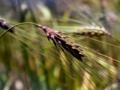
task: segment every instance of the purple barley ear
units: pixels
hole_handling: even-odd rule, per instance
[[[66,40],[68,37],[64,35],[62,35],[62,33],[58,31],[53,30],[45,26],[39,25],[38,26],[45,32],[48,39],[48,40],[52,40],[55,46],[59,46],[63,51],[65,50],[77,59],[82,61],[82,57],[84,57],[84,53],[83,55],[82,50],[79,45],[75,44],[71,42],[72,43],[67,43],[67,40]]]
[[[5,30],[9,29],[10,28],[12,27],[1,18],[0,19],[0,27]],[[10,29],[9,32],[14,33],[14,30],[12,29]]]

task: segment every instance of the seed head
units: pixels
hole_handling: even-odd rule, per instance
[[[7,23],[1,18],[0,19],[0,27],[5,30],[9,29],[11,26]],[[13,29],[10,29],[9,32],[14,33]]]
[[[82,28],[84,29],[81,31],[78,29],[76,33],[75,31],[74,34],[78,35],[87,36],[111,36],[111,34],[106,30],[104,29],[106,28],[95,26],[90,26],[92,27],[87,26]]]
[[[43,26],[39,25],[40,28],[45,32],[48,39],[48,40],[52,40],[55,46],[59,46],[63,51],[65,50],[77,59],[82,61],[82,57],[84,57],[84,53],[83,55],[82,50],[79,45],[75,44],[71,42],[72,43],[67,43],[66,39],[68,38],[68,37],[64,35],[63,36],[61,32],[54,30],[51,29],[45,26]]]

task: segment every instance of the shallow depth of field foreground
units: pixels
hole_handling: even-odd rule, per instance
[[[0,90],[120,90],[120,0],[0,0]]]

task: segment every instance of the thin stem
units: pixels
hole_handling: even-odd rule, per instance
[[[10,30],[18,26],[26,24],[31,24],[37,26],[41,28],[40,26],[43,26],[41,25],[36,23],[30,22],[23,22],[25,23],[20,23],[15,25],[11,27],[5,31],[0,35],[0,38]]]
[[[101,53],[99,53],[99,52],[92,49],[88,48],[84,46],[80,46],[83,47],[85,49],[89,50],[95,53],[97,53],[97,54],[109,59],[113,59],[115,61],[120,62],[118,60],[110,57]],[[86,57],[87,57],[87,56],[86,55]]]
[[[88,39],[99,42],[100,43],[106,44],[112,46],[117,47],[115,48],[120,48],[120,46],[115,45],[107,42],[105,42],[95,39],[89,37],[86,39]]]
[[[116,37],[112,36],[110,36],[114,39],[120,44],[120,42]]]

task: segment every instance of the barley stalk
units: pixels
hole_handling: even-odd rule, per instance
[[[30,24],[34,25],[40,28],[45,32],[48,39],[48,40],[52,40],[55,46],[59,46],[63,51],[65,50],[77,59],[82,61],[82,57],[84,57],[84,53],[83,55],[82,50],[80,46],[80,45],[70,42],[71,43],[67,43],[66,39],[68,38],[68,37],[64,35],[63,36],[61,32],[54,30],[51,29],[45,26],[42,26],[42,25],[30,22],[23,22],[25,23],[20,23],[13,26],[9,28],[3,33],[0,35],[1,38],[7,31],[10,31],[14,28],[21,25]]]

